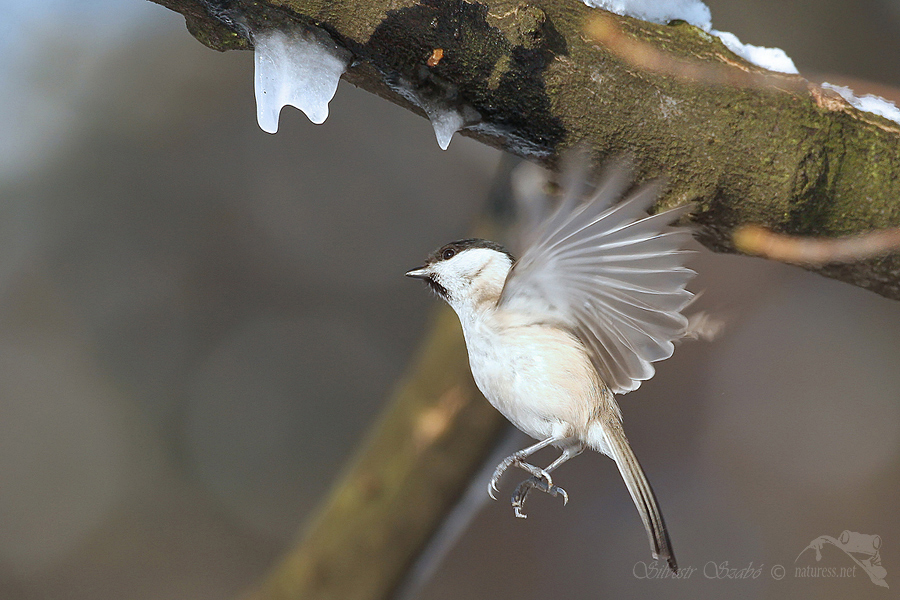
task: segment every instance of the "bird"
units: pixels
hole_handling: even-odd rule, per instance
[[[429,255],[423,265],[407,272],[406,276],[422,280],[454,309],[460,320],[474,382],[487,400],[520,430],[538,442],[507,457],[495,468],[487,490],[493,498],[501,476],[509,467],[517,467],[532,475],[517,486],[510,500],[516,516],[525,518],[524,503],[531,490],[539,490],[568,502],[568,493],[553,482],[551,472],[589,448],[614,459],[645,527],[654,559],[664,561],[675,574],[678,567],[658,500],[625,435],[616,396],[632,391],[655,373],[651,363],[671,357],[677,340],[690,336],[688,319],[682,312],[695,296],[685,287],[696,272],[686,267],[691,229],[673,225],[692,208],[687,205],[650,215],[647,210],[659,199],[662,184],[658,180],[634,188],[629,167],[620,161],[608,169],[596,187],[587,182],[586,166],[570,167],[557,209],[527,234],[531,241],[518,260],[499,243],[475,237],[448,243]],[[527,461],[530,456],[549,445],[560,450],[560,456],[543,469]]]

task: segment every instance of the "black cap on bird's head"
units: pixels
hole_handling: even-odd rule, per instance
[[[468,249],[475,248],[487,248],[507,255],[511,261],[515,260],[512,254],[503,246],[495,242],[478,238],[470,238],[449,243],[437,250],[431,253],[426,260],[426,266],[444,260],[448,260],[454,256]]]

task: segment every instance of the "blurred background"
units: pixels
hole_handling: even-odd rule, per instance
[[[264,133],[256,126],[251,53],[216,53],[190,37],[180,16],[143,0],[0,0],[0,499],[0,599],[217,599],[233,597],[258,581],[292,542],[403,371],[439,303],[402,274],[435,247],[466,235],[485,201],[501,153],[459,136],[442,152],[426,120],[342,82],[325,125],[314,126],[298,111],[286,107],[277,136]],[[534,497],[527,521],[515,520],[506,501],[487,503],[420,593],[419,598],[678,597],[716,596],[733,598],[886,597],[860,570],[855,578],[796,578],[794,566],[853,566],[841,552],[799,553],[816,537],[849,531],[880,535],[888,585],[900,588],[900,530],[896,502],[900,478],[900,303],[787,266],[703,252],[694,261],[703,305],[728,317],[728,328],[717,342],[685,344],[657,369],[657,376],[621,401],[627,432],[661,501],[681,568],[696,571],[682,582],[647,579],[641,565],[650,562],[643,528],[612,461],[591,452],[566,465],[555,478],[573,497],[564,510],[554,498]],[[900,87],[900,3],[896,0],[712,0],[713,25],[753,44],[783,47],[803,73],[836,74]],[[722,567],[763,569],[756,579],[717,579]],[[770,576],[777,563],[788,569],[783,581]]]

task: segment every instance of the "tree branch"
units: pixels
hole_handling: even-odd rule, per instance
[[[462,134],[553,167],[561,151],[585,139],[591,145],[596,161],[624,152],[635,156],[639,177],[666,176],[670,185],[662,205],[695,202],[700,241],[715,251],[735,252],[731,232],[737,225],[752,223],[793,235],[832,237],[900,225],[900,125],[854,108],[834,93],[796,76],[768,73],[730,53],[719,40],[684,22],[658,25],[590,9],[577,0],[478,0],[153,0],[184,14],[190,31],[203,43],[218,50],[252,48],[250,32],[274,27],[319,26],[354,54],[354,64],[344,77],[352,83],[424,115],[397,91],[400,85],[411,86],[420,96],[432,95],[456,106],[473,108],[479,116]],[[716,70],[722,84],[646,68],[624,59],[607,41],[586,33],[597,14],[612,20],[625,39],[644,43],[679,62]],[[813,270],[900,300],[900,257],[895,254],[858,263],[809,267]],[[752,81],[764,77],[768,85],[745,85],[749,75]]]
[[[259,587],[245,595],[244,600],[290,600],[295,599],[346,600],[384,600],[390,596],[418,554],[488,456],[500,430],[507,425],[502,416],[481,397],[471,378],[458,319],[448,307],[443,307],[406,376],[360,446],[356,456],[323,503],[297,546],[290,550]]]

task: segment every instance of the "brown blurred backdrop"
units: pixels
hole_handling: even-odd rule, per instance
[[[315,126],[296,110],[285,108],[278,135],[266,135],[255,124],[251,53],[215,53],[189,37],[180,16],[142,0],[52,1],[33,8],[1,0],[0,100],[0,599],[216,599],[232,597],[258,580],[294,539],[400,375],[438,302],[402,275],[434,247],[465,235],[485,201],[500,153],[459,136],[442,153],[427,121],[342,82],[325,125]],[[487,503],[419,595],[424,599],[569,597],[883,598],[890,594],[865,577],[797,579],[795,565],[853,566],[845,555],[824,550],[821,563],[803,550],[815,537],[850,531],[880,535],[888,584],[900,588],[900,523],[895,514],[900,475],[900,305],[856,288],[765,261],[701,253],[694,262],[703,305],[729,317],[726,333],[714,344],[686,344],[657,368],[658,376],[621,400],[630,439],[660,497],[681,567],[697,569],[686,581],[642,580],[649,553],[641,524],[611,460],[589,453],[568,464],[555,479],[572,495],[568,506],[536,496],[527,521],[515,520],[506,501]],[[710,0],[714,26],[753,44],[783,47],[803,72],[834,73],[900,87],[900,1],[840,1]],[[749,581],[710,578],[723,565],[763,569]],[[779,563],[788,573],[780,582],[770,572]]]

